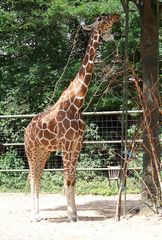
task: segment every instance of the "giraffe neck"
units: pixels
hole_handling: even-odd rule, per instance
[[[75,104],[76,104],[78,108],[82,107],[91,79],[92,74],[94,65],[94,61],[96,57],[96,53],[97,47],[98,49],[100,35],[98,31],[96,30],[94,30],[91,34],[89,42],[87,47],[85,57],[84,55],[83,61],[78,73],[77,74],[72,83],[74,89],[75,99],[76,99]]]

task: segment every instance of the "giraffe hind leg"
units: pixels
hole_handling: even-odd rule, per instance
[[[42,172],[49,155],[49,152],[45,150],[41,149],[36,149],[33,153],[33,154],[32,158],[28,159],[30,171],[29,176],[30,186],[31,190],[32,202],[32,221],[36,221],[37,222],[41,220],[43,220],[42,219],[39,214],[39,197],[40,183]],[[31,159],[33,160],[30,160]]]

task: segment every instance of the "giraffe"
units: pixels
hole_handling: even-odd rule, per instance
[[[97,17],[94,23],[90,25],[82,25],[83,29],[91,32],[89,41],[84,58],[79,70],[74,79],[70,84],[68,88],[63,92],[58,100],[55,104],[45,111],[36,115],[25,129],[24,138],[25,150],[28,161],[30,171],[29,172],[29,178],[33,203],[33,209],[32,211],[35,222],[41,220],[39,213],[39,192],[41,175],[47,160],[51,152],[58,150],[62,153],[64,172],[64,185],[67,201],[67,211],[68,221],[77,221],[77,214],[75,202],[75,183],[76,165],[78,157],[82,147],[83,136],[85,127],[85,124],[81,117],[81,111],[91,78],[97,48],[99,44],[100,36],[103,36],[105,41],[106,36],[112,27],[113,23],[119,21],[119,15],[115,14],[113,15],[101,16]]]

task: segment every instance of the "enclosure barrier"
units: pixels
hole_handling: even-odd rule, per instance
[[[87,126],[85,133],[85,138],[83,142],[83,150],[81,151],[79,163],[83,160],[85,155],[86,158],[96,158],[96,161],[100,161],[97,166],[89,167],[79,167],[78,165],[77,171],[108,171],[107,165],[119,165],[122,157],[121,144],[126,141],[122,138],[121,130],[122,132],[122,117],[123,111],[106,111],[104,112],[84,112],[82,114]],[[16,151],[18,157],[23,159],[25,165],[24,168],[10,168],[5,169],[0,166],[0,172],[28,172],[28,168],[27,161],[25,156],[23,139],[23,135],[24,129],[30,121],[36,114],[30,114],[26,115],[0,115],[0,141],[7,149],[6,153],[12,150]],[[138,128],[142,122],[141,116],[142,110],[132,110],[127,112],[128,116],[127,145],[129,149],[132,144],[137,145],[135,152],[134,151],[132,158],[135,159],[142,159],[142,151],[141,146],[142,142],[141,135],[141,128]],[[48,160],[44,171],[63,171],[63,167],[60,161],[61,156],[52,154],[52,157]],[[162,133],[162,127],[160,130],[160,137]],[[129,151],[128,154],[132,154],[128,148]],[[58,162],[57,162],[55,158],[58,158]],[[132,171],[133,169],[131,166],[130,168]],[[162,142],[162,139],[159,140]]]

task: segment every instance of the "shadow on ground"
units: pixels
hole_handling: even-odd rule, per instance
[[[107,219],[113,218],[115,217],[116,209],[116,201],[114,200],[93,200],[95,201],[90,201],[84,204],[77,205],[78,219],[80,221],[103,221]],[[67,222],[66,211],[67,208],[66,205],[65,205],[54,208],[51,208],[41,209],[41,211],[52,211],[54,216],[56,211],[63,211],[65,216],[62,217],[62,216],[46,218],[45,220],[52,223],[54,222],[57,223]],[[140,202],[139,200],[128,200],[126,203],[126,209],[128,214],[132,209],[134,209],[139,208]],[[122,208],[124,204],[122,201]]]

